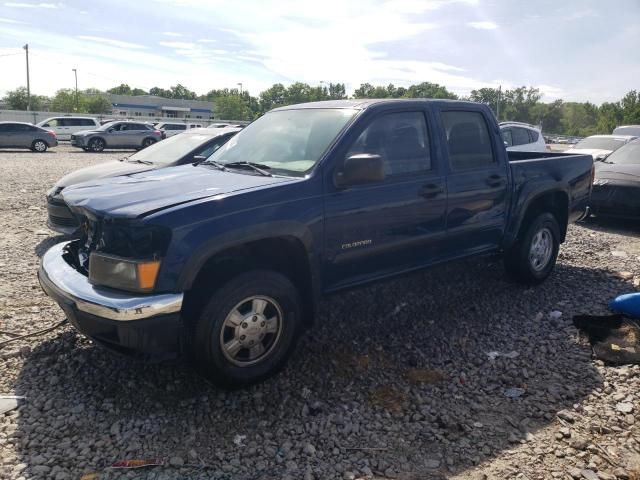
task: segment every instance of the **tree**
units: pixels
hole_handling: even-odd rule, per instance
[[[158,87],[154,87],[149,90],[149,94],[154,96],[158,96],[166,98],[172,98],[170,97],[171,93],[170,90],[166,90]]]
[[[238,95],[229,95],[227,96],[220,96],[215,101],[215,112],[217,118],[228,120],[251,120],[253,116],[251,111],[242,98]]]
[[[85,101],[83,103],[88,113],[97,114],[102,114],[109,113],[112,108],[112,104],[102,95],[93,95],[91,96],[87,96]]]
[[[18,87],[16,90],[8,91],[6,95],[3,99],[12,110],[27,110],[29,103],[26,87]],[[35,95],[31,95],[30,102],[31,111],[41,110],[46,99],[46,97]]]
[[[263,113],[277,107],[286,105],[287,95],[287,90],[282,84],[278,83],[273,85],[268,89],[260,93],[260,100],[259,100],[261,112]]]
[[[447,99],[457,99],[458,97],[453,93],[448,91],[446,87],[436,84],[428,82],[423,82],[417,85],[411,85],[401,96],[409,98],[424,98]]]
[[[131,95],[137,96],[142,95],[148,95],[148,92],[142,89],[138,88],[133,88],[135,89],[132,89]]]
[[[177,84],[177,85],[170,87],[169,94],[169,98],[178,99],[194,100],[197,98],[197,94],[194,92],[189,90],[181,84]]]
[[[126,95],[132,95],[132,91],[129,85],[124,83],[120,85],[110,89],[106,91],[111,94]]]
[[[84,111],[84,104],[80,102],[83,98],[78,97],[78,107],[76,111],[76,96],[74,89],[59,89],[56,93],[52,100],[51,107],[52,110],[58,112],[72,112],[77,111],[80,112]]]
[[[620,102],[620,106],[622,110],[623,120],[622,118],[623,123],[628,124],[640,124],[640,92],[633,90],[625,95]]]

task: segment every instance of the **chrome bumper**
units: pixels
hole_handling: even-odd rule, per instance
[[[63,250],[70,241],[54,245],[43,255],[38,275],[43,290],[60,304],[73,305],[78,311],[106,319],[126,322],[179,312],[182,306],[183,294],[161,294],[141,295],[92,285],[85,276],[80,273],[67,263],[63,257]]]

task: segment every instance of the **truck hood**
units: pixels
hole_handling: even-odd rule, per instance
[[[614,183],[621,182],[626,184],[633,183],[640,186],[640,164],[608,164],[600,162],[597,162],[595,175],[596,181],[603,181],[605,180]]]
[[[55,185],[56,188],[65,188],[78,183],[105,178],[123,175],[127,175],[151,170],[158,167],[152,165],[123,161],[110,161],[103,163],[83,168],[75,171],[61,178]]]
[[[177,167],[160,169],[131,175],[107,178],[96,181],[90,181],[71,186],[62,191],[63,200],[74,210],[85,210],[99,216],[107,215],[112,217],[135,218],[147,215],[166,208],[196,200],[216,196],[223,196],[235,192],[291,182],[299,180],[295,178],[270,177],[232,171],[220,171],[211,166],[198,166],[186,165]]]

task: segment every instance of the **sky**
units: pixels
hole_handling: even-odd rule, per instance
[[[51,95],[59,88],[74,88],[73,67],[77,69],[79,88],[106,89],[124,83],[147,90],[155,86],[165,88],[180,83],[202,95],[212,89],[241,87],[255,95],[275,83],[290,84],[298,80],[316,86],[331,82],[345,83],[349,94],[362,83],[406,86],[424,81],[439,83],[461,96],[482,87],[536,86],[543,94],[543,101],[617,101],[631,89],[640,90],[640,0],[322,0],[262,0],[118,0],[0,1],[0,96],[26,83],[24,44],[29,43],[32,94]]]

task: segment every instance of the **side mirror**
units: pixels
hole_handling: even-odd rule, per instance
[[[508,142],[507,141],[503,141],[505,147],[509,147]]]
[[[47,123],[43,125],[42,124],[42,128],[46,128],[50,127],[49,123]]]
[[[106,131],[109,133],[113,133],[115,130],[114,128],[110,128]]]
[[[193,157],[193,162],[195,163],[199,163],[206,160],[208,157],[201,155],[197,155]]]
[[[383,181],[385,177],[384,163],[380,155],[374,154],[361,153],[352,155],[345,159],[342,170],[337,173],[336,178],[336,186],[342,188],[353,185],[372,183]]]

